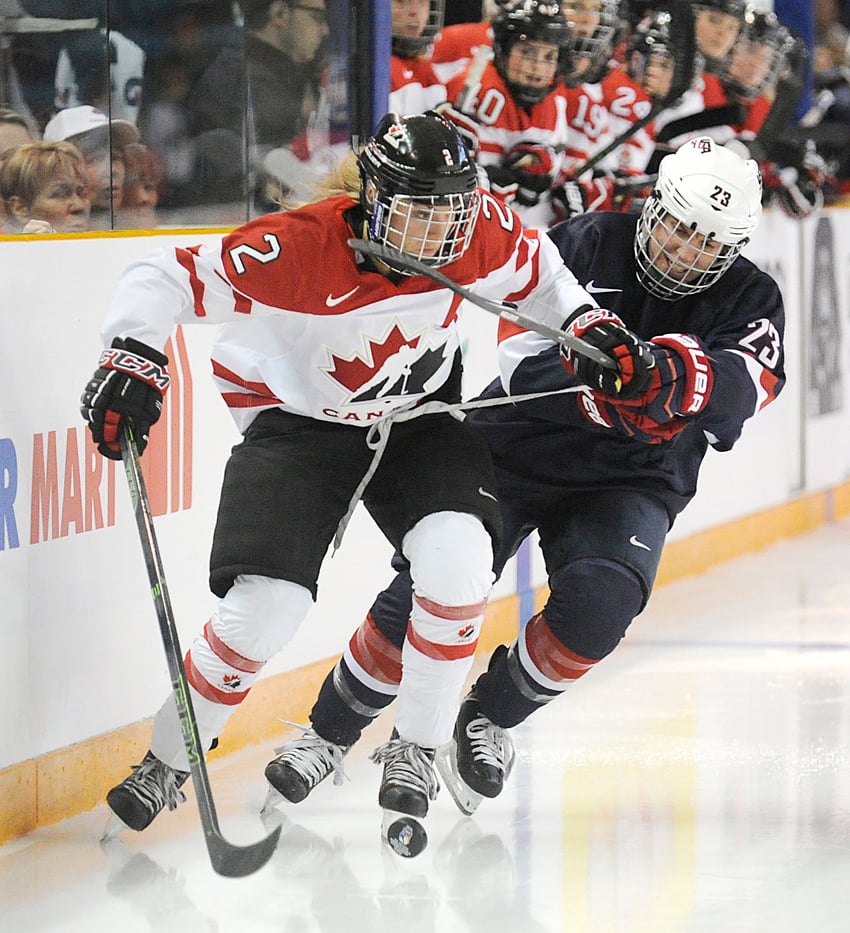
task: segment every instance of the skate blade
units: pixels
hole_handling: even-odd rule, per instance
[[[472,816],[485,798],[473,790],[463,781],[457,769],[456,750],[456,744],[453,740],[436,750],[435,763],[443,782],[459,810],[466,816]]]
[[[385,844],[397,855],[404,858],[413,858],[421,854],[427,846],[428,840],[427,833],[421,821],[411,815],[391,810],[383,810],[382,837]]]
[[[267,815],[276,809],[279,804],[285,800],[285,799],[275,788],[270,785],[268,789],[266,797],[260,811],[260,816]]]
[[[108,819],[102,835],[99,841],[103,844],[107,843],[117,838],[119,833],[130,829],[114,812],[110,811]]]

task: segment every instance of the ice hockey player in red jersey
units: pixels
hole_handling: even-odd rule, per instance
[[[690,142],[661,163],[658,180],[640,215],[601,211],[572,218],[549,231],[565,263],[611,310],[580,313],[566,328],[604,347],[608,322],[624,322],[654,360],[650,387],[632,401],[622,402],[599,387],[597,366],[543,344],[537,336],[505,322],[500,326],[500,376],[481,395],[490,402],[542,391],[553,395],[475,410],[469,418],[487,440],[496,468],[504,530],[495,565],[498,574],[528,534],[537,529],[548,576],[549,596],[542,610],[527,620],[512,645],[499,647],[460,706],[452,741],[437,754],[440,773],[462,812],[472,813],[482,800],[499,795],[515,758],[509,730],[568,691],[615,649],[650,597],[664,544],[675,518],[696,494],[698,475],[708,448],[726,452],[736,443],[747,421],[774,400],[784,385],[783,304],[777,282],[740,254],[760,220],[762,192],[757,164],[703,137]],[[380,594],[322,687],[309,717],[316,737],[337,751],[349,748],[397,693],[400,650],[411,607],[409,574],[402,570],[387,590]],[[329,773],[319,766],[308,772],[304,757],[292,754],[291,767],[313,775],[311,785]]]
[[[83,395],[81,411],[103,456],[120,459],[119,433],[126,422],[133,423],[142,451],[169,381],[163,347],[177,324],[211,324],[221,327],[211,356],[214,379],[243,436],[226,464],[210,561],[210,588],[220,601],[186,655],[185,665],[202,746],[208,748],[260,675],[265,663],[289,642],[317,596],[317,578],[326,551],[360,497],[385,536],[410,562],[417,602],[402,651],[405,663],[395,733],[375,754],[384,767],[379,799],[384,808],[423,817],[437,789],[433,751],[448,739],[493,580],[492,560],[500,522],[491,462],[483,440],[453,409],[460,401],[459,297],[425,277],[401,274],[352,250],[348,238],[365,238],[418,259],[494,299],[512,298],[528,314],[557,327],[580,306],[596,304],[565,268],[551,240],[523,230],[517,215],[476,187],[477,173],[453,125],[435,112],[406,116],[387,114],[363,148],[346,159],[319,201],[250,222],[212,244],[161,249],[128,269],[121,279],[102,329],[106,349]],[[177,806],[188,765],[173,696],[155,716],[150,750],[134,772],[106,795],[109,806],[127,826],[142,831],[165,806]],[[272,785],[288,790],[275,761],[265,771]]]
[[[391,49],[389,110],[403,114],[416,113],[435,108],[447,98],[444,84],[432,67],[431,56],[431,44],[440,31],[444,20],[444,0],[392,0],[392,32]]]
[[[453,106],[446,114],[464,130],[472,123],[472,134],[477,136],[477,161],[486,173],[492,194],[516,210],[527,226],[545,228],[552,216],[545,197],[561,164],[568,134],[566,100],[557,92],[570,61],[567,49],[570,31],[559,3],[540,0],[505,0],[492,21],[494,39],[493,58],[477,78],[471,77],[477,61],[447,83],[447,99]]]

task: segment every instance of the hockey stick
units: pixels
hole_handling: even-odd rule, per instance
[[[483,44],[477,51],[468,71],[464,85],[456,97],[452,105],[457,110],[468,114],[466,107],[475,102],[475,95],[479,87],[481,79],[486,68],[493,57],[493,49]]]
[[[599,349],[579,338],[521,314],[514,303],[486,298],[459,284],[433,268],[399,251],[363,239],[348,239],[348,245],[356,251],[385,263],[392,268],[423,276],[448,289],[473,304],[507,321],[511,322],[569,348],[607,369],[618,370],[617,364]]]
[[[268,861],[276,847],[281,827],[259,842],[245,847],[231,844],[221,835],[191,699],[168,590],[154,528],[149,500],[142,472],[133,428],[126,424],[120,431],[121,452],[165,652],[184,743],[186,749],[206,844],[213,869],[224,877],[242,877],[255,872]]]

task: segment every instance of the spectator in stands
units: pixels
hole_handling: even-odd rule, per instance
[[[225,46],[195,85],[188,100],[189,117],[199,162],[194,171],[195,183],[189,185],[187,200],[197,203],[236,201],[244,196],[246,167],[253,173],[272,149],[289,145],[308,130],[320,111],[325,80],[326,48],[329,31],[325,0],[244,0],[244,46]],[[236,166],[214,157],[221,147],[241,153]],[[226,133],[232,137],[232,144],[223,138]]]
[[[24,117],[15,111],[7,108],[0,108],[0,155],[10,149],[14,149],[34,140]]]
[[[73,144],[82,154],[90,171],[95,186],[92,195],[92,229],[110,229],[113,225],[115,214],[121,207],[125,175],[123,150],[128,144],[139,142],[139,132],[133,124],[122,120],[110,120],[102,111],[87,105],[60,110],[48,123],[44,131],[44,140],[52,142],[67,141]]]
[[[91,202],[89,196],[89,176],[84,159],[80,152],[70,143],[37,141],[28,143],[7,152],[0,159],[0,195],[3,205],[3,232],[17,234],[70,233],[88,231]]]
[[[156,210],[160,195],[160,188],[163,176],[162,163],[156,152],[142,143],[132,143],[123,148],[125,175],[121,207],[118,213],[117,226],[124,229],[152,229],[158,226]]]
[[[194,88],[189,103],[196,133],[225,128],[242,137],[247,127],[248,142],[264,151],[288,143],[305,130],[318,105],[328,27],[325,0],[244,0],[244,47],[226,47],[209,66]]]

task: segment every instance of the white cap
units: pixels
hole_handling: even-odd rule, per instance
[[[119,148],[139,141],[140,133],[132,123],[122,120],[110,121],[106,114],[92,106],[84,105],[61,110],[46,125],[43,135],[43,140],[48,142],[71,141],[79,144],[87,134],[93,133],[107,141],[105,130],[111,130],[114,145]]]

